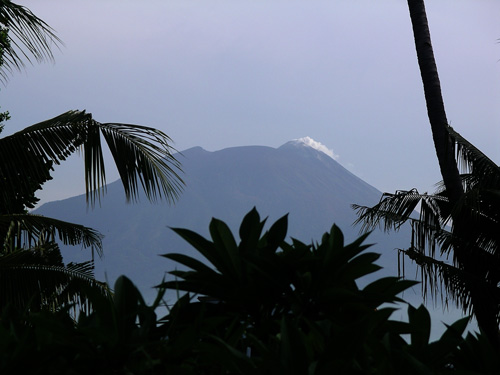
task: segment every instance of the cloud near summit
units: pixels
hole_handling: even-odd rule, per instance
[[[332,158],[332,159],[337,160],[339,159],[339,155],[335,154],[334,151],[321,143],[316,141],[308,136],[302,138],[296,139],[296,141],[301,142],[307,145],[308,146],[313,148],[324,153]]]

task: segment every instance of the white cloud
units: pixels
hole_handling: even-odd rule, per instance
[[[308,146],[313,148],[324,153],[332,158],[332,159],[337,160],[339,159],[339,155],[335,154],[334,151],[321,143],[316,141],[309,137],[307,136],[302,138],[296,139],[296,141],[301,142],[307,145]]]

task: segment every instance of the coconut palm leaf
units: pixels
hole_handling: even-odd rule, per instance
[[[398,230],[405,221],[411,223],[411,244],[409,250],[400,250],[407,256],[416,262],[420,269],[424,298],[428,294],[435,299],[439,295],[447,302],[449,298],[466,313],[471,313],[471,288],[490,288],[500,280],[500,261],[498,251],[499,238],[498,223],[493,221],[486,215],[469,215],[471,205],[466,201],[477,199],[471,190],[464,195],[465,202],[460,203],[462,215],[468,215],[468,235],[456,231],[453,223],[449,221],[449,205],[443,195],[418,195],[415,189],[408,192],[398,192],[394,194],[384,194],[379,205],[373,207],[353,206],[358,212],[358,222],[362,222],[365,229],[383,225],[385,230]],[[475,274],[466,273],[462,268],[455,249],[469,249],[467,257],[469,264],[474,264]],[[420,215],[414,217],[410,217],[410,209],[415,206],[416,197],[420,197]],[[453,265],[447,261],[449,255],[452,255]],[[494,289],[490,294],[495,295],[499,292]]]
[[[72,263],[65,266],[60,262],[45,256],[40,257],[41,247],[30,250],[20,250],[7,254],[0,255],[0,303],[0,307],[9,304],[22,308],[28,307],[31,309],[48,308],[53,310],[66,304],[77,304],[84,307],[87,302],[86,291],[90,288],[104,295],[109,295],[110,291],[106,284],[96,281],[93,275],[93,261],[78,264]],[[47,253],[60,252],[56,243],[44,245],[43,251]]]
[[[180,164],[172,154],[173,149],[170,145],[171,140],[167,135],[156,129],[136,125],[108,123],[102,124],[92,119],[92,116],[84,111],[70,111],[52,119],[39,123],[6,137],[0,139],[0,177],[0,184],[3,200],[15,196],[16,192],[28,178],[41,184],[47,180],[47,167],[58,164],[78,149],[82,149],[85,165],[85,184],[87,199],[93,204],[100,195],[105,184],[105,172],[101,141],[101,133],[108,144],[121,177],[127,199],[135,200],[138,196],[138,186],[141,185],[150,200],[164,197],[171,202],[176,199],[183,185],[180,175]]]
[[[491,254],[495,254],[500,258],[500,232],[499,228],[500,210],[500,190],[496,189],[484,189],[477,187],[470,190],[465,193],[462,201],[456,207],[467,226],[467,233],[468,241],[464,244],[469,248],[477,247]]]
[[[490,159],[449,126],[450,137],[456,146],[460,169],[464,172],[461,177],[464,193],[453,205],[449,203],[446,190],[443,183],[439,184],[437,192],[432,195],[420,194],[414,189],[408,192],[385,193],[378,204],[373,207],[353,206],[358,215],[357,223],[363,223],[362,231],[378,226],[383,226],[384,230],[399,229],[403,223],[410,222],[412,230],[411,247],[402,251],[420,267],[424,296],[429,292],[434,298],[440,293],[453,301],[466,312],[474,312],[479,321],[484,322],[486,315],[494,311],[496,319],[500,321],[500,235],[500,168]],[[421,213],[412,217],[412,211],[418,207]],[[452,264],[445,260],[451,255]],[[473,303],[482,300],[481,304]]]
[[[453,242],[458,243],[467,248],[477,248],[490,253],[498,253],[500,244],[500,233],[498,229],[500,221],[500,168],[478,149],[449,126],[450,135],[455,143],[460,164],[465,173],[461,175],[464,188],[464,193],[460,200],[452,207],[448,203],[446,191],[442,182],[438,186],[438,191],[432,195],[419,195],[415,189],[408,192],[398,192],[394,195],[385,193],[379,204],[371,208],[353,205],[354,209],[358,211],[358,218],[355,223],[362,223],[362,230],[370,229],[384,222],[384,230],[396,229],[406,221],[412,221],[409,215],[410,210],[417,207],[416,200],[420,205],[418,231],[411,234],[418,239],[426,232],[430,233],[435,232],[432,237],[427,235],[427,239],[433,238],[437,240],[441,234],[441,230],[446,224],[452,227],[451,232],[455,232],[451,216],[460,217],[467,223],[467,230],[470,234],[466,243],[464,236],[457,235],[451,236],[441,236],[440,244],[445,246],[447,252],[453,248]]]
[[[425,299],[428,293],[435,299],[440,296],[442,301],[446,306],[448,303],[448,296],[457,305],[462,307],[464,313],[471,313],[470,292],[468,286],[473,278],[473,276],[466,273],[459,268],[443,261],[424,255],[418,248],[411,248],[404,251],[405,255],[416,262],[420,266],[422,285],[422,291]]]
[[[36,16],[28,8],[15,4],[8,0],[0,0],[0,25],[8,31],[9,37],[5,45],[0,46],[4,50],[3,63],[0,67],[0,78],[5,81],[8,73],[15,69],[22,69],[25,65],[25,61],[32,63],[33,61],[40,62],[47,60],[53,60],[52,47],[62,45],[62,41],[56,36],[54,30],[42,20]]]
[[[455,143],[458,157],[459,166],[463,174],[461,179],[466,183],[465,190],[468,186],[471,188],[479,184],[482,187],[493,187],[497,189],[500,187],[500,167],[495,163],[476,147],[463,137],[450,126],[447,127],[451,138]]]
[[[450,232],[445,229],[449,219],[447,212],[447,198],[440,194],[433,195],[425,193],[421,194],[415,189],[407,191],[398,191],[394,194],[384,193],[379,203],[372,207],[352,205],[353,209],[357,211],[358,218],[354,224],[361,224],[361,232],[370,231],[378,227],[383,227],[383,231],[398,230],[407,222],[411,225],[411,247],[423,255],[435,256],[437,246],[442,244],[441,255],[449,250],[452,236]],[[416,214],[417,207],[421,213]]]
[[[174,201],[182,188],[182,180],[179,175],[180,164],[170,152],[175,150],[168,144],[171,142],[170,138],[160,131],[152,128],[135,125],[108,123],[98,125],[109,147],[125,187],[127,199],[135,199],[138,194],[138,179],[149,200],[160,198],[165,198],[169,201]]]
[[[109,123],[100,124],[84,111],[69,111],[53,119],[36,124],[5,138],[0,139],[0,242],[3,246],[0,255],[0,290],[0,305],[16,301],[26,306],[27,298],[35,298],[34,306],[56,306],[66,301],[82,302],[84,295],[80,288],[82,280],[93,286],[97,285],[88,264],[63,266],[62,259],[48,261],[47,252],[60,254],[55,243],[56,236],[65,244],[74,245],[79,243],[101,252],[101,237],[99,233],[89,228],[48,218],[25,214],[26,210],[34,207],[37,201],[35,193],[50,178],[50,170],[78,149],[83,152],[85,167],[85,184],[87,200],[91,205],[100,197],[106,183],[101,141],[101,135],[108,144],[123,183],[127,200],[137,200],[140,185],[149,200],[163,198],[170,202],[174,201],[182,189],[183,183],[179,175],[180,165],[173,155],[170,138],[159,130],[137,125]],[[7,72],[25,67],[25,62],[53,60],[52,47],[62,45],[61,41],[50,27],[26,8],[6,0],[0,0],[0,80],[6,81]]]
[[[70,111],[55,118],[29,127],[12,135],[0,139],[0,239],[3,245],[3,256],[10,255],[18,249],[34,246],[46,246],[57,238],[65,244],[74,245],[80,243],[91,248],[101,254],[101,235],[89,228],[48,218],[24,214],[24,210],[35,202],[34,192],[46,181],[50,179],[50,170],[75,151],[82,150],[84,155],[87,199],[92,205],[100,196],[106,183],[101,141],[101,133],[109,145],[121,176],[127,199],[137,199],[140,185],[145,191],[148,199],[166,198],[170,202],[177,198],[183,183],[179,175],[180,165],[173,155],[169,137],[155,129],[130,124],[101,124],[93,120],[90,114],[80,111]],[[74,284],[78,279],[62,264],[29,263],[6,269],[3,273],[11,280],[18,280],[11,273],[26,274],[26,280],[33,280],[26,292],[19,291],[21,300],[26,301],[27,293],[33,293],[39,286],[37,304],[53,304],[73,298],[73,302],[85,301],[84,296]],[[10,297],[2,293],[2,301],[8,301]],[[31,250],[25,250],[27,254],[33,254]]]
[[[440,194],[421,194],[415,189],[407,191],[400,190],[395,193],[384,193],[381,198],[378,204],[372,207],[362,206],[355,204],[350,206],[357,212],[358,218],[354,224],[361,224],[361,231],[365,232],[383,226],[384,231],[397,230],[405,223],[415,217],[415,210],[420,207],[420,219],[423,219],[429,226],[439,228],[447,222],[448,214],[444,218],[442,212],[447,199]]]
[[[8,215],[0,215],[0,235],[4,233],[3,244],[3,252],[8,253],[12,252],[16,249],[26,249],[52,242],[58,239],[65,245],[76,245],[81,244],[85,247],[90,247],[92,252],[97,251],[98,255],[102,255],[102,236],[97,230],[80,225],[38,215],[30,214],[12,214]]]

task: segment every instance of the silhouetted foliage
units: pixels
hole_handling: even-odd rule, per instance
[[[122,276],[116,281],[114,298],[88,291],[94,310],[81,313],[76,323],[69,319],[67,312],[20,312],[5,308],[0,319],[0,369],[2,373],[63,374],[165,374],[390,374],[495,374],[500,366],[500,361],[494,349],[482,335],[463,335],[468,319],[464,318],[449,326],[439,340],[430,343],[431,320],[427,308],[408,306],[408,322],[390,320],[390,315],[397,308],[392,302],[403,302],[397,295],[415,282],[392,277],[379,278],[363,288],[358,287],[359,279],[381,268],[374,263],[379,255],[367,252],[366,235],[346,245],[342,233],[335,225],[318,243],[307,245],[299,241],[285,242],[287,218],[279,219],[267,232],[256,210],[251,210],[240,225],[240,242],[236,241],[224,222],[214,219],[210,225],[211,240],[184,229],[174,229],[208,259],[206,264],[181,254],[165,254],[188,268],[171,272],[175,279],[162,282],[155,302],[149,307],[131,281]],[[165,287],[185,292],[161,319],[156,316],[165,292]]]
[[[398,228],[403,222],[412,221],[412,238],[410,248],[404,252],[421,267],[424,281],[424,297],[427,285],[432,293],[443,284],[446,292],[466,312],[472,311],[475,315],[479,326],[494,344],[500,347],[499,331],[500,315],[500,241],[499,214],[500,168],[490,159],[448,125],[438,73],[432,47],[424,0],[408,0],[409,9],[418,61],[424,90],[428,115],[439,165],[443,180],[441,189],[434,195],[420,194],[415,190],[384,194],[379,204],[370,208],[353,205],[358,210],[359,220],[369,229],[383,222],[385,229]],[[420,209],[420,218],[416,220],[409,217],[418,204]],[[450,256],[452,263],[444,262]]]
[[[105,175],[102,138],[108,145],[123,183],[127,200],[135,200],[141,187],[149,200],[164,199],[170,202],[175,201],[183,186],[180,176],[180,164],[172,154],[171,140],[167,135],[156,129],[138,125],[115,123],[99,123],[84,111],[69,111],[56,117],[28,127],[13,134],[0,138],[0,281],[0,306],[11,304],[19,307],[42,308],[55,308],[69,302],[87,304],[85,296],[74,284],[93,285],[98,291],[109,293],[107,286],[94,280],[92,262],[65,265],[60,262],[60,253],[56,239],[67,245],[81,244],[86,247],[91,247],[93,261],[95,250],[100,255],[102,251],[101,235],[93,229],[76,224],[30,214],[28,210],[33,209],[39,200],[35,194],[50,178],[54,167],[78,150],[83,153],[86,195],[89,203],[93,205],[105,190]],[[7,72],[24,67],[24,62],[52,60],[52,48],[62,43],[49,26],[26,8],[6,0],[0,2],[0,80],[6,81]],[[0,113],[0,133],[2,129],[1,122],[9,118],[8,112]]]

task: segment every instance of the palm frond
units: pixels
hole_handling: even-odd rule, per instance
[[[431,256],[435,256],[437,247],[440,243],[439,239],[444,237],[446,238],[445,233],[448,233],[438,226],[428,224],[418,219],[413,219],[410,221],[411,227],[411,247],[418,249],[423,254],[427,254]],[[441,254],[446,253],[448,249],[441,248]]]
[[[361,224],[361,231],[367,231],[383,226],[383,231],[397,230],[405,223],[410,220],[416,209],[420,203],[421,215],[428,219],[432,218],[432,222],[428,223],[435,226],[441,221],[441,212],[440,205],[447,199],[439,195],[420,194],[416,189],[406,191],[398,191],[394,194],[390,193],[384,193],[379,203],[372,207],[362,206],[354,204],[350,206],[356,211],[358,218],[353,225]]]
[[[500,320],[500,167],[459,134],[449,127],[449,134],[456,147],[459,168],[464,172],[460,176],[464,193],[451,204],[447,198],[447,192],[443,183],[439,184],[436,193],[432,195],[420,194],[414,189],[408,192],[385,193],[378,205],[371,207],[353,206],[358,216],[356,223],[363,223],[362,231],[383,225],[384,230],[399,229],[404,222],[411,222],[411,249],[402,252],[417,263],[420,269],[424,297],[428,294],[435,298],[439,295],[451,299],[466,312],[471,312],[473,307],[478,321],[484,322],[494,311],[498,323]],[[411,217],[410,211],[418,206],[420,213],[418,217]],[[452,265],[448,260],[451,256]]]
[[[3,240],[3,246],[4,252],[11,252],[15,249],[29,248],[59,239],[64,245],[76,245],[81,244],[85,247],[90,247],[92,251],[96,251],[101,257],[102,253],[102,236],[97,230],[80,225],[38,215],[28,214],[11,214],[9,215],[0,215],[0,233],[5,233]]]
[[[52,119],[32,126],[6,137],[0,139],[0,177],[0,188],[3,206],[7,206],[12,197],[16,197],[20,190],[26,189],[26,181],[30,181],[30,192],[32,187],[39,188],[45,182],[50,179],[50,172],[53,164],[58,164],[64,160],[82,144],[86,135],[84,123],[88,123],[92,119],[84,113],[71,111]]]
[[[30,10],[23,6],[18,5],[8,0],[0,0],[0,23],[4,28],[8,30],[9,40],[7,46],[2,46],[4,49],[4,62],[0,68],[0,78],[5,81],[8,73],[15,69],[22,69],[25,65],[25,61],[31,63],[35,60],[36,62],[49,61],[53,61],[52,46],[59,47],[64,43],[57,37],[54,30],[42,20],[33,14]]]
[[[421,273],[422,291],[425,299],[428,292],[434,300],[440,297],[444,305],[447,305],[448,301],[445,297],[449,296],[455,305],[459,306],[463,309],[464,313],[471,313],[470,292],[470,285],[472,276],[467,274],[459,268],[445,262],[423,254],[422,252],[414,248],[403,251],[409,258],[413,260],[419,265]]]
[[[463,249],[470,249],[467,251],[484,251],[495,255],[500,259],[500,231],[498,230],[500,222],[500,191],[497,189],[486,189],[476,186],[477,187],[468,189],[453,208],[455,216],[460,218],[460,228],[456,228],[455,222],[452,225],[452,231],[456,234],[455,242],[455,246],[459,246]],[[462,229],[465,224],[466,232]]]
[[[96,281],[93,275],[93,261],[77,264],[70,263],[66,266],[57,264],[41,264],[36,250],[21,250],[8,254],[0,255],[0,305],[11,304],[18,307],[45,308],[54,309],[65,304],[77,304],[85,308],[87,301],[85,291],[89,288],[95,290],[104,295],[109,295],[110,291],[106,284]]]
[[[494,187],[498,189],[500,186],[500,167],[495,163],[476,147],[463,137],[450,126],[448,128],[451,139],[455,142],[459,166],[463,171],[464,174],[463,181],[469,185],[472,186],[479,184],[483,187]]]
[[[128,124],[107,123],[98,125],[113,156],[125,189],[127,199],[136,199],[138,192],[138,179],[149,200],[164,197],[170,202],[176,200],[182,187],[182,180],[178,172],[181,168],[180,164],[172,154],[173,149],[169,144],[172,140],[162,132],[153,128]]]
[[[180,176],[180,164],[172,154],[175,150],[170,145],[171,140],[167,135],[156,129],[130,124],[101,124],[92,119],[92,116],[84,111],[69,111],[52,119],[34,125],[14,134],[0,139],[0,160],[5,161],[0,164],[0,185],[3,199],[8,199],[28,178],[41,184],[47,180],[47,167],[58,164],[79,148],[83,149],[85,166],[85,183],[87,200],[92,204],[99,198],[105,183],[105,172],[100,133],[102,133],[110,148],[123,183],[127,199],[137,200],[139,182],[151,201],[164,196],[170,202],[177,198],[184,185]]]

